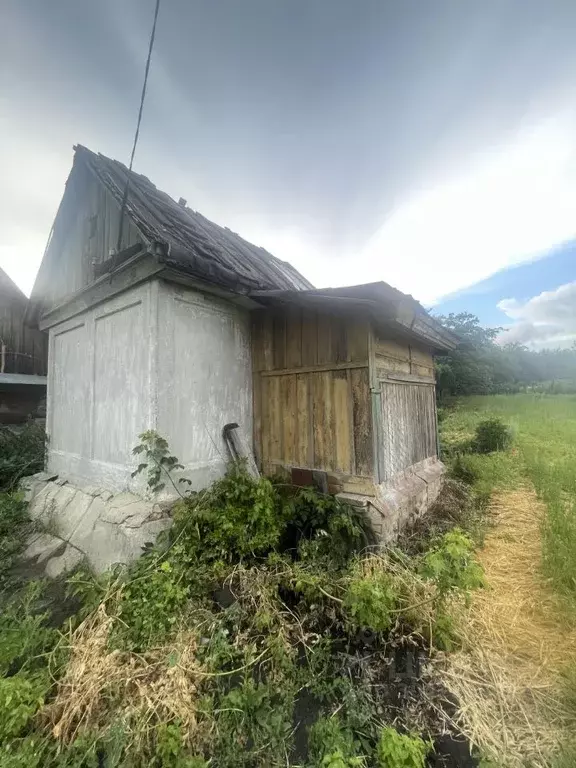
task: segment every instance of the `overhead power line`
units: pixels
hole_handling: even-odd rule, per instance
[[[146,63],[136,128],[134,137],[129,166],[129,171],[132,171],[133,164],[136,148],[138,143],[144,103],[146,95],[147,85],[151,59],[154,43],[160,4],[160,0],[156,0],[155,10]],[[122,243],[124,215],[128,197],[130,176],[128,175],[124,192],[121,208],[117,246],[116,251],[120,252]]]

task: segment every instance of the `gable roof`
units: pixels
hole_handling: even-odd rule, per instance
[[[146,177],[129,170],[121,163],[77,145],[75,162],[84,162],[121,206],[129,179],[129,185],[125,211],[150,246],[160,246],[160,259],[170,267],[232,290],[275,289],[309,289],[314,287],[292,265],[275,257],[262,248],[251,244],[229,229],[216,224],[195,211],[174,201],[170,196],[159,190]]]
[[[26,304],[28,301],[27,297],[2,268],[0,268],[0,295],[11,297],[22,302],[22,304]]]

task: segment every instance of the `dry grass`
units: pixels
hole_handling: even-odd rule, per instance
[[[456,696],[461,706],[454,719],[469,738],[499,765],[517,767],[529,765],[535,768],[546,768],[552,764],[558,745],[567,741],[576,728],[573,716],[562,700],[560,681],[562,670],[576,662],[576,630],[566,624],[554,594],[542,578],[539,568],[541,560],[541,525],[544,509],[532,489],[521,488],[517,490],[495,494],[492,507],[496,525],[487,536],[479,558],[485,570],[489,588],[475,594],[470,611],[460,629],[464,643],[464,650],[438,662],[440,674],[449,691]]]
[[[159,723],[178,721],[184,734],[190,739],[197,729],[197,688],[202,671],[195,660],[196,642],[192,633],[180,633],[170,645],[152,650],[143,655],[109,649],[108,640],[114,619],[108,615],[103,604],[70,635],[70,656],[65,675],[59,683],[55,700],[41,711],[40,717],[51,726],[54,736],[64,743],[71,743],[80,732],[100,733],[115,723],[120,724],[126,729],[129,743],[136,745],[145,742]]]

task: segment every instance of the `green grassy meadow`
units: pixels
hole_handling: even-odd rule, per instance
[[[476,426],[481,420],[492,417],[499,417],[511,427],[514,437],[512,452],[484,455],[470,455],[465,457],[466,464],[476,476],[476,486],[480,493],[488,493],[491,488],[500,489],[517,487],[526,478],[532,482],[547,511],[543,526],[543,540],[542,563],[544,575],[558,592],[576,612],[576,395],[515,394],[468,397],[457,402],[454,406],[441,411],[441,442],[445,457],[455,456],[459,446],[472,437]]]

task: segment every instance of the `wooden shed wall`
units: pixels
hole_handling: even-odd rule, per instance
[[[380,482],[386,482],[407,468],[437,454],[434,366],[432,350],[420,345],[385,338],[374,333],[372,365],[374,386],[380,393],[375,416],[377,435],[377,452],[378,478]]]
[[[120,221],[120,207],[114,198],[84,165],[79,164],[73,170],[67,182],[66,189],[54,225],[52,237],[38,277],[38,283],[34,291],[35,297],[42,302],[44,312],[49,310],[60,303],[67,297],[88,286],[96,279],[95,267],[109,258],[111,251],[116,248]],[[123,248],[134,245],[143,239],[131,220],[125,214],[123,230]]]
[[[0,372],[11,373],[46,375],[48,342],[47,334],[24,325],[24,318],[27,302],[23,295],[12,291],[7,287],[0,284]]]
[[[254,381],[254,439],[256,453],[264,471],[270,472],[281,467],[299,467],[323,470],[341,475],[371,477],[373,473],[373,449],[369,370],[369,330],[367,322],[329,313],[291,307],[287,309],[259,310],[252,313],[252,350]]]

